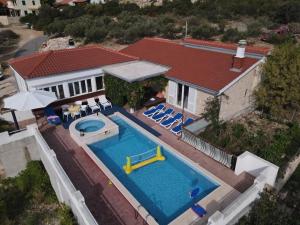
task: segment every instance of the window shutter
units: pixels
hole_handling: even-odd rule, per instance
[[[168,83],[168,102],[169,104],[173,104],[174,105],[176,101],[177,85],[177,83],[173,81],[169,80]]]
[[[197,95],[197,90],[191,87],[189,87],[189,91],[188,104],[188,110],[193,113],[195,112],[196,103]]]

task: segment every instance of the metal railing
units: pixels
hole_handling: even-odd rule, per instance
[[[226,166],[226,167],[233,168],[235,160],[233,155],[229,154],[215,146],[205,141],[199,137],[195,135],[183,127],[182,131],[182,135],[181,139],[185,142],[189,144],[198,150],[204,153],[215,160]]]

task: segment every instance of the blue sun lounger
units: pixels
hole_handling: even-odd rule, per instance
[[[147,117],[150,117],[164,109],[164,104],[159,104],[159,105],[152,107],[144,112],[143,115]]]
[[[168,129],[169,128],[176,122],[179,121],[183,120],[182,119],[183,115],[182,113],[178,113],[173,117],[171,117],[161,122],[160,125]]]
[[[166,109],[165,111],[161,112],[158,114],[153,115],[151,118],[153,120],[157,122],[157,123],[159,122],[166,117],[168,117],[175,111],[171,108]]]
[[[44,110],[44,113],[47,118],[48,123],[52,125],[58,125],[62,123],[62,122],[59,116],[58,117],[53,108],[48,106],[48,108],[47,106]]]
[[[186,119],[184,123],[181,123],[171,129],[171,132],[175,134],[175,135],[179,135],[180,134],[182,130],[182,126],[185,126],[190,124],[195,120],[191,118],[187,118],[189,119]]]
[[[206,210],[199,205],[198,204],[194,204],[191,208],[199,217],[202,217],[207,213]]]

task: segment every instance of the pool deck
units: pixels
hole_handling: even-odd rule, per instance
[[[90,210],[99,224],[125,224],[132,225],[145,224],[145,221],[138,215],[130,204],[125,198],[109,180],[99,168],[85,152],[82,148],[77,145],[71,137],[69,131],[62,126],[49,126],[43,117],[37,120],[41,132],[47,143],[56,153],[59,161],[76,188],[81,191],[85,199],[87,205]],[[195,162],[208,171],[213,174],[238,192],[244,192],[247,188],[253,184],[254,177],[246,173],[236,176],[232,170],[222,165],[191,146],[185,143],[180,140],[168,130],[160,126],[142,115],[142,111],[136,111],[133,115],[143,123],[153,129],[160,133],[160,139],[170,145],[181,153]],[[237,195],[235,194],[230,196],[218,204],[218,208],[221,209],[227,206]]]

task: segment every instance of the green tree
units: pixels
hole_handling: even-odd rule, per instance
[[[245,34],[240,32],[236,29],[230,29],[226,30],[222,38],[222,41],[227,42],[233,42],[237,43],[240,40],[245,38]]]
[[[249,214],[241,219],[238,223],[238,225],[273,225],[288,225],[295,224],[290,217],[288,211],[283,208],[280,207],[277,198],[276,194],[272,193],[263,192],[260,199],[256,201],[251,210]]]
[[[299,90],[300,82],[300,46],[291,43],[287,43],[277,47],[273,50],[272,55],[268,57],[267,61],[264,65],[262,71],[262,82],[259,88],[255,93],[257,106],[261,109],[266,113],[268,113],[272,116],[279,118],[285,118],[288,110],[291,110],[295,112],[299,110],[300,104],[300,88]]]
[[[218,129],[221,123],[220,119],[219,118],[220,106],[220,102],[218,97],[210,97],[212,98],[208,98],[205,104],[204,113],[203,111],[202,116],[208,121],[210,121],[213,128]]]
[[[52,6],[55,2],[55,0],[41,0],[41,5],[47,5],[45,4]]]
[[[211,39],[211,37],[218,34],[218,29],[215,28],[207,24],[203,24],[203,25],[196,27],[192,29],[192,37],[194,38],[203,39],[207,39],[205,40]]]

